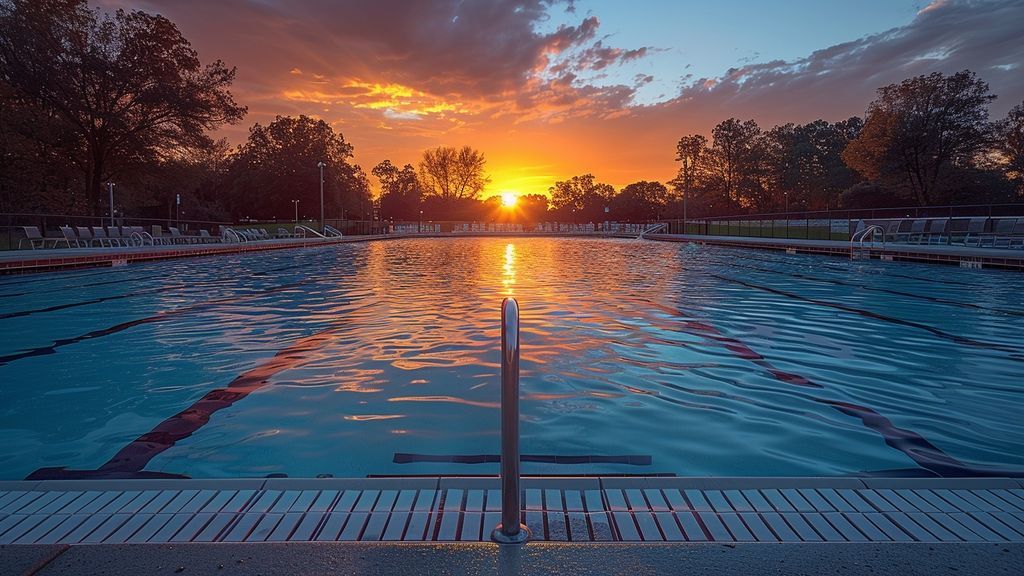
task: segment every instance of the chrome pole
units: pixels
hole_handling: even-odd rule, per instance
[[[493,531],[491,537],[493,541],[502,544],[523,544],[529,539],[530,533],[526,526],[521,524],[520,487],[519,417],[519,309],[517,301],[513,298],[505,298],[502,303],[501,326],[501,487],[502,498],[501,523]]]
[[[114,188],[115,184],[112,182],[108,182],[109,200],[110,226],[115,226],[114,194]]]

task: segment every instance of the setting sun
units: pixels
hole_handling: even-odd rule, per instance
[[[501,202],[503,207],[508,208],[512,208],[517,204],[518,198],[514,193],[509,192],[505,192],[501,194]]]

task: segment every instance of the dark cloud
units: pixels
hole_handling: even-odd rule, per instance
[[[965,69],[974,70],[1000,97],[994,109],[998,114],[1024,98],[1024,4],[1018,0],[932,2],[907,26],[819,50],[805,58],[790,62],[776,61],[748,65],[728,71],[719,78],[701,78],[686,85],[677,99],[662,106],[670,109],[697,108],[707,112],[715,111],[714,119],[734,116],[753,117],[764,123],[788,120],[809,120],[819,116],[837,118],[862,113],[879,87],[911,77],[936,71],[950,73]]]
[[[620,64],[639,59],[647,55],[648,47],[628,50],[619,48],[604,46],[602,41],[598,41],[584,51],[576,58],[566,62],[567,66],[583,69],[601,70],[613,65]]]
[[[659,48],[615,46],[599,34],[601,14],[575,17],[572,3],[555,0],[379,0],[372,2],[313,0],[226,0],[186,2],[179,0],[101,0],[104,4],[162,12],[175,21],[207,61],[217,57],[239,68],[236,99],[250,107],[249,121],[265,122],[278,114],[316,114],[329,120],[354,142],[365,166],[387,157],[398,162],[413,161],[425,146],[469,143],[497,152],[490,165],[515,164],[524,156],[539,159],[560,158],[562,177],[607,166],[607,180],[618,185],[641,179],[672,177],[674,144],[683,133],[706,132],[727,117],[755,118],[762,125],[823,119],[836,120],[863,113],[877,88],[918,74],[972,69],[1000,96],[993,108],[996,117],[1024,99],[1024,3],[1020,0],[954,0],[933,2],[906,26],[828,47],[795,61],[747,62],[716,77],[693,78],[682,60],[675,75],[658,71],[660,77],[683,77],[680,92],[657,104],[637,105],[634,95],[650,83],[648,75],[628,67]],[[552,29],[544,23],[555,10],[567,10],[574,24]],[[602,85],[610,77],[632,78],[631,85]],[[243,139],[245,127],[237,127],[232,139]]]

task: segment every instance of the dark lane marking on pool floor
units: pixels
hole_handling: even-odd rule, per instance
[[[216,279],[207,281],[167,286],[130,293],[97,298],[90,300],[52,306],[43,308],[0,314],[0,320],[56,311],[114,300],[136,297],[156,293],[169,293],[209,286],[214,286],[223,281],[223,279]],[[304,266],[304,264],[286,266],[281,268],[252,273],[251,276],[264,276],[271,273]],[[247,293],[241,296],[248,296]]]
[[[859,419],[869,428],[879,433],[888,445],[904,453],[920,466],[943,477],[960,477],[964,476],[987,477],[1024,477],[1024,471],[980,468],[969,465],[949,455],[916,432],[898,427],[890,420],[872,409],[847,402],[822,399],[817,399],[818,402],[829,405],[843,413]]]
[[[227,387],[212,390],[184,410],[168,418],[149,431],[124,447],[99,469],[103,472],[130,473],[140,472],[157,455],[172,447],[177,442],[189,437],[207,423],[213,414],[230,406],[269,384],[272,376],[301,364],[308,359],[308,354],[329,344],[338,328],[332,328],[300,339],[287,347],[278,351],[273,357],[254,368],[242,373],[230,382]]]
[[[951,280],[939,279],[922,277],[911,275],[895,273],[885,268],[879,268],[883,276],[899,277],[909,279],[925,282],[969,287],[974,288],[976,284]],[[732,258],[778,264],[782,263],[785,264],[796,263],[791,259],[780,259],[760,258],[749,255],[729,255]],[[825,264],[820,266],[832,270],[847,273],[855,272],[851,268],[845,267],[841,267]],[[817,267],[820,265],[816,262],[808,261],[807,263]]]
[[[542,455],[520,454],[520,462],[527,462],[557,464],[619,464],[637,466],[650,466],[652,462],[652,457],[648,455]],[[501,463],[501,454],[453,455],[394,453],[393,458],[393,463],[398,464],[421,463],[445,463],[470,464]]]
[[[1024,316],[1024,311],[987,307],[981,305],[914,293],[850,283],[839,279],[810,276],[805,274],[786,272],[758,267],[738,264],[731,262],[718,262],[721,264],[732,267],[752,270],[806,280],[833,284],[867,291],[878,292],[914,298],[932,302],[1016,316]]]
[[[846,415],[856,417],[868,428],[881,435],[886,444],[904,454],[921,467],[942,476],[1003,477],[1024,477],[1024,471],[1016,471],[975,467],[958,460],[943,451],[916,432],[896,427],[891,421],[872,409],[852,403],[809,396],[810,400],[830,406]],[[734,338],[722,335],[725,339],[737,342],[739,346],[727,347],[730,351],[743,351],[740,358],[755,359],[781,382],[822,389],[826,387],[798,375],[794,375],[777,369],[765,358]],[[703,322],[696,322],[686,319],[683,325],[690,329],[697,328],[699,332],[721,333],[716,327]],[[678,310],[674,310],[670,307],[650,300],[644,300],[660,309],[685,318]],[[781,373],[789,377],[780,377]]]
[[[319,280],[313,278],[274,287],[257,292],[243,295],[205,301],[138,319],[125,322],[71,338],[55,340],[52,345],[23,350],[17,353],[0,356],[0,367],[15,361],[27,358],[53,354],[61,347],[121,332],[140,325],[161,322],[191,312],[224,304],[229,304],[293,288]]]
[[[862,309],[842,304],[808,297],[767,286],[756,284],[733,278],[712,273],[706,273],[714,278],[798,300],[857,314],[866,317],[891,323],[915,328],[926,331],[938,337],[952,341],[956,343],[1005,352],[1009,354],[1008,358],[1015,361],[1024,362],[1024,356],[1020,356],[1022,349],[993,342],[981,341],[949,333],[937,328],[917,322],[893,317]]]
[[[157,288],[133,293],[115,295],[97,298],[90,300],[51,306],[43,308],[0,314],[0,320],[27,316],[34,314],[51,312],[110,301],[156,293],[169,291],[174,289]]]
[[[790,384],[807,387],[822,388],[820,384],[815,383],[799,375],[784,371],[777,368],[762,355],[755,351],[738,339],[726,335],[712,325],[700,321],[685,319],[682,325],[692,334],[715,341],[738,357],[751,362],[766,370],[770,374],[776,378]],[[679,311],[647,299],[642,300],[655,306],[675,316],[680,316]]]

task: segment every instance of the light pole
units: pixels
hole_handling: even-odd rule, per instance
[[[114,189],[115,183],[109,181],[108,185],[109,197],[110,221],[110,226],[115,226],[115,222],[114,215],[115,217],[114,202]]]
[[[788,190],[784,194],[785,209],[786,225],[786,238],[789,238],[789,221],[788,198]]]
[[[688,197],[687,193],[690,186],[689,182],[690,178],[690,172],[689,168],[690,164],[690,157],[686,156],[683,161],[684,163],[684,173],[683,200],[684,206],[682,234],[686,234],[687,212],[687,201]]]
[[[295,212],[295,223],[298,223],[298,210],[299,200],[295,199],[296,200],[292,200],[294,206]]]
[[[423,212],[421,209],[419,212],[418,231],[418,233],[422,233],[422,224]]]
[[[320,173],[320,201],[321,207],[321,233],[324,233],[325,229],[324,197],[324,169],[326,165],[324,162],[320,161],[317,166],[318,166]]]

